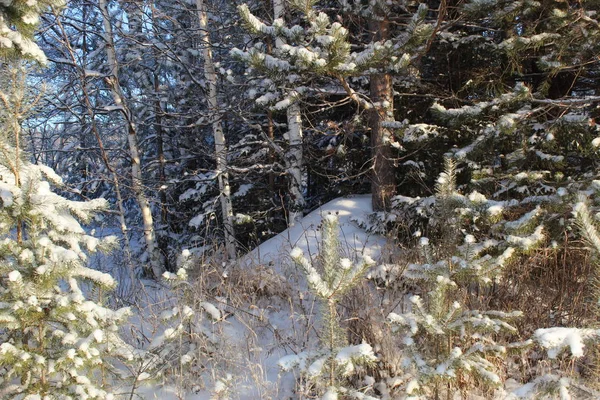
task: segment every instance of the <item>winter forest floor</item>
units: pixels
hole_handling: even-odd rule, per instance
[[[126,337],[156,354],[158,358],[128,372],[137,377],[134,387],[123,387],[121,394],[143,399],[270,399],[329,398],[316,396],[318,385],[310,386],[305,374],[315,365],[309,363],[310,354],[318,354],[323,345],[323,307],[308,286],[305,276],[290,256],[298,247],[308,259],[315,260],[321,249],[322,219],[330,214],[339,219],[340,256],[353,260],[366,255],[377,261],[365,276],[372,282],[361,284],[340,301],[338,309],[341,328],[350,345],[369,343],[386,371],[372,377],[366,373],[378,368],[362,369],[357,362],[352,386],[363,388],[347,398],[372,399],[412,398],[394,391],[395,387],[408,387],[410,378],[392,373],[401,363],[391,330],[383,328],[391,311],[406,312],[413,306],[407,293],[421,290],[412,286],[389,288],[381,293],[371,284],[394,263],[400,265],[414,259],[414,249],[401,249],[382,236],[367,233],[356,224],[372,213],[370,195],[360,195],[335,199],[307,215],[301,222],[270,239],[241,258],[236,265],[226,265],[213,260],[196,259],[188,269],[189,277],[184,284],[170,286],[152,281],[131,283],[126,272],[114,261],[111,272],[122,284],[112,297],[122,305],[131,305],[135,312],[124,329]],[[596,392],[584,390],[579,396],[567,397],[560,394],[561,387],[570,385],[556,377],[554,364],[545,361],[533,363],[522,356],[504,354],[492,361],[502,375],[502,386],[487,390],[476,381],[465,380],[464,386],[449,397],[443,390],[417,398],[489,399],[567,398],[594,398]],[[574,354],[582,342],[583,330],[548,333],[548,340],[561,342],[548,345],[560,350],[566,346]],[[188,305],[195,310],[201,310],[205,317],[190,323],[171,318]],[[548,385],[558,382],[557,390],[538,396],[538,388],[547,384],[542,379],[548,379]],[[187,334],[168,339],[168,332],[180,323]],[[282,371],[286,361],[304,368]],[[562,366],[574,371],[576,366],[565,360]],[[545,357],[543,351],[528,357],[539,360]],[[527,376],[542,376],[527,385]],[[96,260],[97,265],[105,265],[107,260]],[[571,391],[577,391],[576,384],[571,384]]]
[[[263,243],[240,259],[237,266],[223,269],[214,265],[199,265],[194,268],[192,281],[203,287],[196,290],[207,295],[207,300],[219,309],[224,318],[214,326],[219,344],[218,354],[211,355],[209,364],[200,367],[202,373],[182,372],[182,376],[169,375],[158,380],[148,379],[147,383],[143,381],[136,391],[137,396],[144,399],[186,399],[195,400],[217,398],[256,399],[282,399],[292,395],[293,376],[281,377],[277,361],[284,356],[316,348],[318,340],[314,325],[318,320],[319,308],[309,290],[302,274],[294,264],[289,255],[293,248],[297,247],[314,257],[319,253],[321,220],[324,215],[337,215],[340,227],[339,234],[343,254],[350,258],[365,254],[378,260],[382,253],[390,251],[385,238],[367,233],[351,220],[365,217],[372,212],[370,195],[358,195],[333,200],[307,215],[297,224]],[[135,303],[136,313],[125,330],[152,341],[152,337],[161,334],[165,328],[159,314],[182,301],[181,294],[155,282],[144,281],[132,286],[128,281],[127,272],[114,265],[113,273],[121,277],[126,288],[117,294]],[[297,301],[302,309],[295,309]],[[218,269],[221,277],[215,277]]]

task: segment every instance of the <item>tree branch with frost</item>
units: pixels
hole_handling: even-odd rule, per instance
[[[531,99],[530,102],[536,104],[556,105],[561,106],[585,106],[600,102],[600,96],[585,96],[583,97],[573,98],[551,99]]]
[[[600,330],[563,327],[554,327],[536,330],[533,336],[534,340],[543,348],[547,351],[548,358],[556,359],[559,354],[568,349],[574,358],[582,357],[584,353],[585,342],[597,342],[600,338]]]
[[[275,143],[264,131],[260,124],[253,123],[243,116],[241,117],[247,125],[253,129],[257,130],[261,136],[266,142],[270,148],[278,154],[282,159],[286,160],[285,153],[282,147]]]
[[[291,251],[290,256],[295,263],[300,267],[305,275],[310,288],[320,297],[326,299],[330,297],[334,293],[333,289],[328,286],[319,273],[309,260],[305,258],[300,248],[296,247]]]
[[[277,170],[281,170],[285,168],[285,167],[278,163],[274,163],[267,165],[259,164],[255,164],[251,166],[245,167],[240,167],[229,165],[228,169],[235,172],[239,174],[248,173],[254,171],[273,172],[277,172]]]

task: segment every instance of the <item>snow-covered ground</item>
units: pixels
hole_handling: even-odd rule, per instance
[[[293,248],[298,247],[306,254],[317,255],[320,241],[320,234],[319,227],[322,217],[329,214],[337,215],[340,227],[340,241],[346,256],[352,256],[358,254],[365,254],[377,260],[386,240],[379,236],[369,234],[352,222],[351,219],[362,219],[372,212],[371,201],[371,195],[356,195],[351,197],[338,198],[329,202],[305,216],[299,223],[268,240],[242,258],[241,263],[248,266],[258,263],[263,264],[272,264],[275,269],[289,261],[289,254]]]
[[[126,328],[148,346],[160,341],[169,323],[162,320],[162,315],[184,308],[190,301],[208,315],[197,324],[201,333],[215,338],[215,346],[203,347],[207,342],[198,344],[199,363],[193,365],[194,371],[173,368],[156,379],[152,374],[139,372],[134,397],[143,399],[188,400],[225,399],[253,400],[264,399],[294,399],[295,377],[290,373],[282,374],[277,364],[282,359],[295,359],[294,355],[313,351],[319,346],[317,333],[321,308],[309,290],[303,274],[289,256],[293,249],[298,249],[308,258],[316,256],[320,248],[322,218],[335,214],[339,222],[339,240],[343,257],[358,259],[362,255],[366,255],[385,264],[391,247],[383,237],[367,233],[352,221],[364,221],[372,212],[370,195],[357,195],[333,200],[307,215],[296,225],[275,236],[241,258],[236,266],[217,267],[217,285],[230,286],[222,291],[238,298],[234,299],[204,291],[202,295],[191,298],[158,282],[144,282],[136,293],[138,312],[130,320],[131,326]],[[536,330],[533,340],[546,350],[551,360],[565,350],[576,357],[583,355],[584,341],[592,337],[600,337],[600,330],[561,327]],[[551,383],[566,393],[569,383],[568,379],[546,373],[525,385],[510,377],[493,394],[493,399],[536,399],[537,388]],[[170,358],[174,366],[189,347],[180,352],[160,353],[161,357]],[[121,395],[129,399],[130,387],[122,387]],[[483,399],[480,394],[470,393],[468,399]],[[184,285],[193,287],[196,277]],[[203,264],[192,267],[201,269],[210,268]],[[130,275],[122,274],[119,278],[126,281]]]
[[[323,216],[332,214],[337,216],[340,228],[339,232],[343,255],[349,258],[367,255],[376,260],[384,249],[386,241],[383,237],[367,233],[351,221],[356,218],[363,219],[372,212],[370,195],[357,195],[333,200],[310,213],[294,226],[270,239],[243,257],[239,262],[241,269],[250,269],[262,266],[272,271],[297,292],[292,295],[309,298],[305,311],[292,309],[293,305],[282,302],[257,309],[253,304],[246,305],[253,314],[261,313],[266,320],[261,327],[249,326],[248,319],[242,322],[236,317],[244,312],[220,322],[221,326],[219,331],[226,354],[223,358],[231,358],[229,362],[231,369],[206,371],[203,384],[198,386],[200,390],[186,391],[171,385],[152,383],[142,384],[136,393],[144,399],[180,399],[201,400],[214,398],[253,399],[270,398],[274,399],[285,398],[291,391],[293,383],[290,379],[282,379],[277,363],[280,358],[296,351],[302,351],[315,346],[317,340],[315,335],[303,329],[313,324],[319,309],[302,279],[302,275],[293,264],[289,255],[292,249],[297,247],[307,256],[316,256],[320,246],[320,225]],[[161,294],[155,293],[154,297],[169,297],[166,293]],[[194,386],[194,382],[184,382],[186,387]],[[301,339],[305,348],[299,348]],[[301,315],[308,310],[308,315]],[[285,345],[286,340],[292,344]],[[298,343],[292,343],[296,338]]]

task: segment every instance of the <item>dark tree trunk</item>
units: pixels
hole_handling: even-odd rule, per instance
[[[390,144],[393,139],[392,131],[382,125],[386,120],[393,120],[393,93],[392,80],[390,74],[382,73],[372,75],[370,79],[370,94],[373,107],[370,111],[369,124],[371,130],[372,176],[372,205],[374,211],[389,211],[391,204],[391,198],[396,194],[396,187],[393,156]],[[388,37],[388,20],[384,18],[383,20],[370,20],[369,25],[373,41],[385,41]]]

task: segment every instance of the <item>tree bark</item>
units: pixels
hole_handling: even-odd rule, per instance
[[[371,132],[372,162],[372,179],[371,183],[372,193],[372,206],[374,211],[389,211],[391,207],[391,198],[396,194],[395,169],[391,144],[393,135],[390,129],[384,127],[384,122],[394,120],[393,111],[393,90],[391,74],[385,73],[379,73],[371,76],[370,81],[370,95],[373,106],[369,111],[369,124]],[[369,26],[373,42],[387,40],[389,35],[389,22],[386,17],[380,20],[370,19]]]
[[[155,94],[154,105],[154,125],[156,136],[156,147],[158,162],[159,194],[161,209],[161,217],[160,222],[165,228],[168,224],[168,215],[166,189],[166,160],[164,152],[164,132],[162,118],[163,111],[160,98],[159,81],[158,73],[154,71],[153,80]]]
[[[298,101],[295,97],[296,93],[292,92],[286,94],[293,99],[286,111],[288,127],[288,138],[289,144],[285,162],[287,168],[289,193],[290,197],[288,208],[288,226],[294,226],[303,216],[303,212],[306,203],[304,197],[302,180],[303,160],[303,141],[301,111]],[[284,0],[273,0],[274,19],[282,18],[285,11],[285,7]],[[282,39],[276,38],[276,47],[281,47],[283,43]]]
[[[141,160],[139,148],[137,141],[137,131],[133,116],[126,102],[125,96],[120,85],[118,67],[111,23],[108,12],[106,0],[99,0],[98,5],[103,17],[105,44],[109,73],[106,79],[115,103],[120,109],[125,118],[127,125],[127,138],[131,161],[132,187],[135,196],[141,211],[145,243],[149,257],[149,268],[145,268],[150,274],[156,278],[160,278],[164,270],[164,260],[157,244],[152,214],[149,201],[144,192],[143,182],[141,170]]]
[[[305,205],[305,201],[303,193],[302,180],[303,156],[303,144],[302,127],[301,112],[299,104],[295,101],[287,108],[287,115],[289,146],[286,155],[288,167],[290,199],[290,203],[288,206],[288,225],[292,226],[302,218]]]
[[[233,213],[227,164],[227,155],[228,153],[224,133],[220,119],[219,107],[217,95],[217,76],[213,62],[211,44],[208,29],[208,20],[204,0],[196,0],[196,9],[198,16],[200,27],[200,36],[203,48],[204,65],[205,77],[208,84],[208,93],[207,100],[215,144],[216,172],[220,193],[220,198],[221,210],[223,221],[226,251],[229,260],[236,260],[236,245],[234,232]]]
[[[153,47],[154,60],[155,64],[152,74],[153,85],[154,89],[154,128],[156,135],[156,150],[158,162],[158,175],[159,185],[158,192],[160,204],[160,218],[159,233],[157,239],[157,243],[162,254],[168,254],[168,240],[165,232],[169,230],[169,217],[167,192],[166,159],[164,149],[164,144],[165,130],[163,124],[163,120],[164,110],[161,98],[160,81],[161,64],[159,62],[161,55],[157,48]],[[151,16],[154,21],[156,18],[156,9],[154,5],[151,5]],[[168,257],[165,261],[165,266],[168,270],[170,266]]]
[[[283,18],[285,11],[285,0],[273,0],[274,19]],[[276,47],[280,47],[283,43],[282,39],[278,38],[277,37],[275,45]]]

